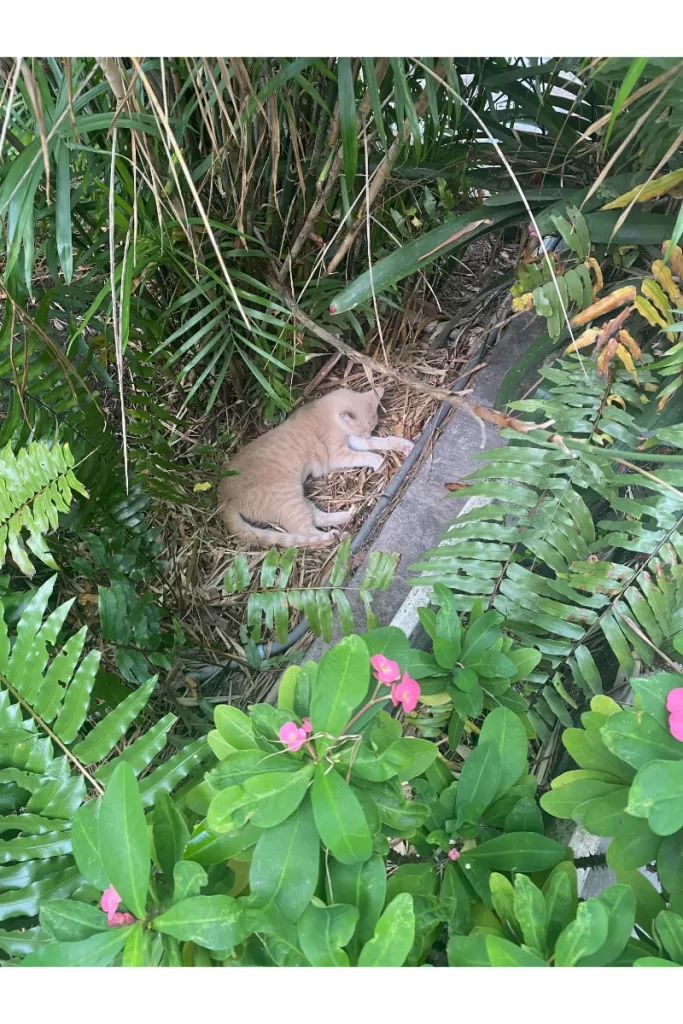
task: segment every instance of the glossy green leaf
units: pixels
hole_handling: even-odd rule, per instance
[[[108,967],[117,955],[122,950],[135,926],[118,928],[111,928],[104,932],[79,941],[51,943],[30,954],[18,965],[23,967]]]
[[[102,911],[85,903],[71,899],[55,899],[45,902],[40,911],[40,922],[42,927],[49,936],[59,942],[69,942],[82,940],[107,929],[107,917]]]
[[[407,893],[401,893],[389,904],[377,922],[373,938],[365,944],[359,955],[358,967],[399,967],[403,965],[412,946],[415,932],[415,916],[413,906],[413,897]]]
[[[553,867],[566,857],[566,848],[555,840],[533,833],[509,833],[490,839],[461,855],[461,861],[465,870],[468,863],[476,863],[491,870],[503,872],[521,872],[529,874],[538,871],[542,871]]]
[[[296,922],[309,904],[318,884],[320,857],[319,839],[310,803],[307,798],[292,817],[274,828],[264,831],[254,849],[249,876],[252,905],[282,915],[287,921]]]
[[[545,898],[547,911],[546,915],[548,948],[553,949],[558,936],[569,924],[574,919],[578,903],[577,880],[577,872],[574,864],[564,861],[559,864],[552,870],[543,887],[543,894]]]
[[[337,860],[344,864],[362,863],[368,860],[372,853],[372,841],[366,819],[359,801],[349,786],[335,770],[326,769],[324,763],[319,763],[316,767],[311,792],[311,801],[317,830],[323,843]]]
[[[447,950],[448,962],[450,967],[490,967],[491,964],[487,947],[487,935],[471,935],[467,936],[457,935],[452,935],[449,940]]]
[[[683,748],[666,729],[649,716],[633,711],[625,711],[612,716],[600,731],[604,743],[612,753],[635,769],[639,769],[655,760],[683,761]]]
[[[311,722],[314,733],[323,732],[339,735],[360,703],[366,695],[370,677],[370,665],[368,648],[358,635],[344,638],[336,645],[325,653],[321,659],[311,701]]]
[[[102,864],[109,883],[114,887],[135,917],[144,919],[146,911],[147,892],[150,870],[150,846],[145,817],[136,778],[131,767],[123,761],[113,773],[101,802],[99,817],[98,848]]]
[[[634,961],[633,966],[636,967],[677,967],[681,965],[664,959],[656,957],[645,957]]]
[[[683,965],[683,917],[670,911],[664,910],[659,913],[655,920],[655,930],[659,941],[667,954],[679,965]]]
[[[216,728],[222,737],[233,747],[238,750],[247,750],[257,746],[254,738],[253,729],[249,717],[237,708],[227,704],[222,704],[217,706],[214,712],[214,720]]]
[[[241,906],[236,899],[222,895],[213,896],[194,896],[177,903],[164,913],[152,920],[151,925],[155,930],[168,934],[181,941],[191,942],[208,949],[229,951],[245,937]]]
[[[541,807],[548,813],[559,818],[568,818],[581,819],[582,812],[593,800],[613,794],[620,795],[627,790],[622,784],[593,780],[580,780],[563,784],[558,784],[558,780],[554,780],[552,789],[541,796]]]
[[[176,904],[189,898],[200,895],[201,889],[207,884],[208,878],[206,871],[197,862],[180,860],[173,866],[173,903]]]
[[[683,890],[683,831],[662,840],[657,855],[657,872],[663,888],[669,895]]]
[[[614,962],[623,951],[633,931],[636,912],[636,896],[632,889],[625,885],[613,885],[605,889],[598,898],[608,913],[608,931],[604,944],[591,954],[583,957],[578,961],[577,966],[606,966]]]
[[[638,828],[612,839],[607,852],[607,864],[615,872],[629,871],[657,860],[663,842],[662,838],[654,834],[645,820],[641,819],[631,819]]]
[[[573,967],[582,959],[596,953],[607,942],[609,925],[609,915],[603,904],[596,900],[590,900],[578,906],[575,920],[568,925],[558,938],[555,949],[555,964],[559,967]]]
[[[312,902],[298,921],[298,933],[299,943],[310,964],[315,967],[342,967],[349,966],[349,957],[343,949],[352,939],[358,919],[358,911],[355,906],[343,904],[334,904],[330,906],[319,906]]]
[[[500,780],[495,795],[499,797],[509,790],[524,772],[527,764],[527,740],[525,730],[518,716],[506,708],[499,707],[490,712],[483,724],[478,745],[489,743],[495,747],[499,756],[501,769]]]
[[[212,801],[207,816],[208,827],[215,833],[230,832],[243,823],[242,819],[249,820],[257,827],[270,828],[279,824],[292,814],[304,798],[313,774],[313,764],[307,764],[295,772],[268,772],[246,779],[243,785],[228,787],[220,791]],[[239,812],[241,816],[239,820],[234,816]]]
[[[683,827],[683,761],[654,760],[643,765],[637,773],[630,790],[627,809],[629,814],[648,820],[650,828],[658,836],[671,836]]]
[[[660,912],[666,908],[663,898],[648,878],[639,870],[617,871],[617,882],[630,887],[636,895],[636,922],[641,929],[649,935],[653,935],[654,920]]]
[[[505,833],[516,832],[534,832],[540,834],[544,833],[543,817],[539,806],[535,799],[528,797],[521,797],[516,803],[505,819],[504,829]]]
[[[383,859],[377,855],[373,856],[362,864],[343,864],[331,858],[329,862],[328,877],[328,897],[331,902],[349,904],[357,908],[359,915],[357,934],[361,944],[368,941],[373,937],[375,927],[384,905],[387,884],[386,871]]]
[[[501,936],[493,935],[485,935],[485,942],[491,967],[545,967],[549,965],[536,954],[514,944]]]
[[[635,774],[634,769],[628,764],[609,750],[602,738],[602,730],[587,732],[581,729],[566,729],[562,735],[562,742],[568,752],[580,767],[584,769],[599,771],[613,777],[614,782],[630,783]],[[614,720],[622,716],[615,714]]]
[[[173,878],[175,864],[181,860],[190,835],[186,824],[179,810],[167,793],[162,792],[157,796],[151,817],[152,821],[152,832],[155,856],[167,881]]]
[[[547,913],[546,902],[542,892],[524,875],[516,875],[514,882],[514,916],[519,925],[524,944],[537,952],[542,959],[546,954],[546,925]],[[496,965],[491,956],[492,964]]]
[[[136,924],[131,931],[124,946],[121,966],[126,968],[131,967],[141,967],[148,966],[146,963],[146,956],[147,942],[145,928],[140,924]]]
[[[461,772],[456,797],[456,811],[469,804],[480,815],[493,800],[500,789],[502,765],[498,751],[494,743],[480,742],[466,759]]]
[[[79,808],[75,816],[71,832],[73,854],[79,869],[85,879],[103,892],[110,884],[100,855],[99,834],[99,815],[101,803],[99,800],[92,800]]]

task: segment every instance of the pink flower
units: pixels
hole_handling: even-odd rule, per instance
[[[312,727],[311,723],[310,718],[304,718],[302,721],[302,726],[306,734],[310,734],[312,731]]]
[[[290,751],[295,752],[301,748],[306,740],[307,736],[306,730],[297,726],[295,722],[287,722],[280,728],[279,733],[280,740],[287,746]]]
[[[420,686],[416,681],[410,678],[406,671],[400,683],[393,683],[391,690],[391,699],[394,706],[402,705],[404,711],[411,712],[416,708],[420,694]]]
[[[449,850],[447,855],[450,860],[454,862],[458,860],[460,856],[460,852],[454,847]]]
[[[129,913],[121,912],[117,912],[117,908],[121,902],[121,898],[116,890],[113,886],[109,886],[102,895],[100,903],[101,908],[107,915],[107,922],[109,927],[117,927],[129,925],[135,923],[135,917]]]
[[[667,696],[666,703],[666,708],[670,712],[668,722],[669,730],[672,736],[679,741],[683,742],[683,687],[679,687],[670,691]]]
[[[683,710],[683,687],[679,687],[670,691],[667,696],[666,703],[666,709],[670,712],[674,712]]]
[[[376,678],[381,684],[389,685],[400,678],[400,667],[396,662],[388,659],[381,654],[375,654],[370,660]]]
[[[108,921],[111,925],[112,916],[116,913],[118,907],[121,902],[121,898],[113,886],[110,885],[102,895],[100,903],[101,908],[107,915]]]
[[[127,926],[135,923],[135,919],[133,915],[129,913],[119,913],[117,912],[108,917],[108,927],[118,927]]]

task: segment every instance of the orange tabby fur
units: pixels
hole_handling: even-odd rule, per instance
[[[228,468],[240,474],[222,479],[219,491],[223,517],[229,533],[252,546],[321,547],[335,541],[337,531],[331,528],[343,525],[351,518],[353,512],[324,513],[304,497],[303,485],[308,476],[320,477],[340,469],[362,467],[378,470],[384,460],[380,452],[392,450],[407,454],[414,447],[411,441],[397,437],[380,438],[371,436],[377,421],[377,412],[383,389],[361,393],[341,388],[303,407],[281,424],[248,444],[230,462]],[[278,525],[282,530],[262,529],[248,520]]]

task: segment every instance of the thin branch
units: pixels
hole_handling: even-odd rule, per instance
[[[99,795],[104,794],[104,787],[90,774],[79,760],[50,728],[31,706],[17,691],[9,682],[5,676],[1,674],[0,679],[2,684],[20,705],[25,709],[52,741],[64,754],[77,770],[90,784]]]
[[[444,389],[436,388],[420,381],[353,349],[329,331],[312,321],[300,308],[276,278],[272,277],[269,282],[278,293],[297,321],[311,333],[344,355],[351,361],[359,364],[371,372],[396,380],[412,390],[446,402],[500,428],[508,428],[524,434],[534,430],[546,429],[553,421],[541,424],[523,422],[491,409],[466,400],[461,396]]]

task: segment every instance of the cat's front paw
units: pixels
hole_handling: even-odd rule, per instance
[[[375,472],[378,472],[381,468],[384,462],[384,458],[382,455],[375,453],[368,453],[368,458],[365,464]]]
[[[402,438],[396,437],[393,442],[392,447],[393,450],[407,457],[414,448],[414,442],[406,438]]]

